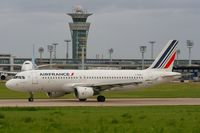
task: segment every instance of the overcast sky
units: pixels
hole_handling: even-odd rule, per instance
[[[60,44],[57,48],[57,57],[61,58],[65,58],[66,50],[66,45],[63,40],[66,39],[71,39],[68,23],[72,21],[70,17],[65,14],[71,12],[75,5],[81,5],[89,12],[94,14],[87,19],[91,24],[88,41],[88,58],[95,58],[97,54],[104,55],[104,58],[108,58],[108,49],[113,47],[114,51],[113,58],[140,58],[139,45],[146,45],[147,49],[146,58],[150,58],[150,45],[147,43],[152,40],[156,40],[155,49],[155,56],[159,53],[163,46],[171,39],[179,39],[179,47],[181,51],[180,58],[184,59],[188,57],[188,49],[186,46],[186,40],[192,40],[195,44],[192,50],[192,59],[200,59],[200,0],[0,0],[0,52],[5,54],[9,53],[18,57],[32,57],[32,45],[35,44],[36,50],[36,55],[39,56],[37,49],[42,46],[45,49],[44,56],[48,58],[47,45],[56,42]]]

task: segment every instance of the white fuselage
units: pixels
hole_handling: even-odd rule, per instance
[[[100,102],[105,102],[105,97],[100,95],[99,96],[100,92],[105,90],[109,90],[117,87],[124,90],[123,86],[137,87],[143,85],[149,85],[160,82],[167,81],[179,78],[181,75],[180,73],[172,72],[173,65],[176,55],[176,49],[178,42],[177,40],[170,40],[166,45],[150,67],[145,70],[29,70],[35,68],[31,62],[25,62],[24,71],[19,73],[12,79],[6,82],[6,86],[10,89],[18,91],[30,92],[30,96],[29,101],[33,101],[33,92],[37,92],[39,91],[46,92],[49,97],[59,97],[64,95],[68,93],[74,93],[77,98],[81,101],[85,101],[89,97],[96,95],[99,95],[96,100]]]
[[[100,86],[109,86],[110,84],[110,88],[115,87],[118,85],[122,86],[129,85],[138,86],[138,84],[142,84],[144,85],[151,84],[164,81],[166,80],[166,78],[162,78],[163,76],[176,78],[180,77],[180,73],[162,71],[146,69],[147,70],[33,70],[21,72],[16,75],[14,79],[7,81],[6,86],[10,89],[18,91],[31,92],[36,92],[40,91],[45,92],[64,92],[69,93],[73,92],[75,87],[79,86],[83,87]]]

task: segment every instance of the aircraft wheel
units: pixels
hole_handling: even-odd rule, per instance
[[[29,103],[30,102],[33,102],[33,98],[28,98]]]
[[[87,100],[88,99],[79,99],[79,101],[83,102]]]
[[[30,97],[28,99],[29,102],[33,102],[34,100],[33,95],[34,94],[30,92],[29,95],[30,93]]]
[[[97,97],[97,101],[100,102],[105,102],[105,97],[100,95],[100,96]]]

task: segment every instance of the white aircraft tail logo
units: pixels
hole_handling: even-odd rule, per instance
[[[155,60],[151,66],[150,65],[149,69],[159,69],[167,71],[172,71],[174,60],[175,62],[176,54],[176,50],[178,42],[177,40],[170,40],[164,48],[159,55]]]

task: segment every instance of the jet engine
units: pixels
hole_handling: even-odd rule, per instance
[[[8,75],[2,74],[1,73],[0,78],[1,80],[5,80],[7,76]]]
[[[88,98],[89,97],[94,96],[94,91],[92,87],[76,87],[75,90],[75,96],[79,99],[81,100],[82,98],[83,100]]]
[[[47,93],[48,97],[53,98],[57,98],[65,95],[65,92],[49,92]]]

